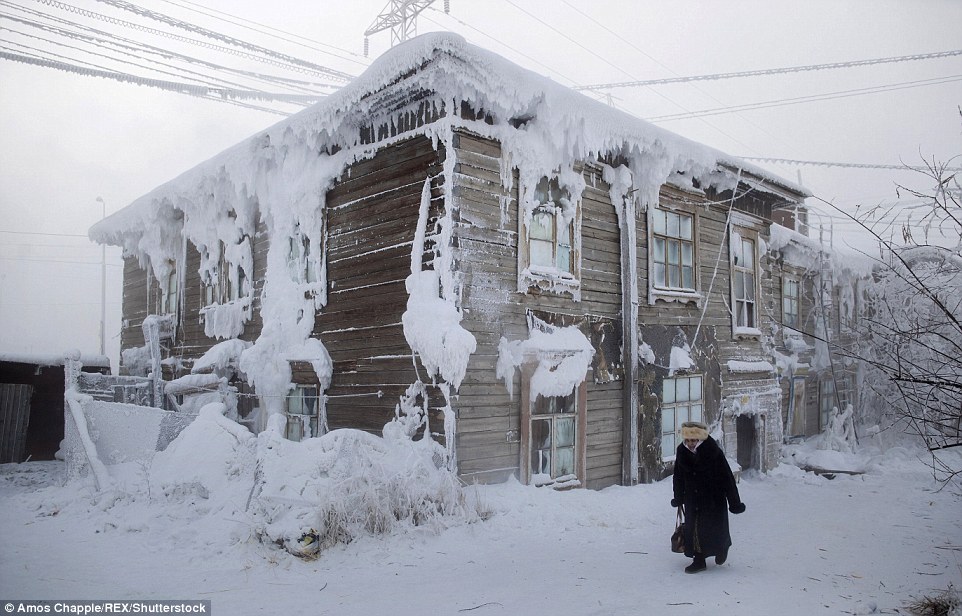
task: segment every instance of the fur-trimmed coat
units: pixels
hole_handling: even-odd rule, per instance
[[[732,544],[729,529],[728,512],[742,513],[744,506],[741,502],[734,476],[723,452],[715,440],[710,437],[699,445],[695,452],[691,452],[683,443],[677,447],[673,479],[674,503],[683,504],[685,515],[685,536],[686,556],[691,557],[697,552],[704,556],[724,554]]]

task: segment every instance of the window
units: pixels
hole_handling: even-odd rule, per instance
[[[177,314],[178,302],[178,287],[179,277],[175,261],[168,261],[169,267],[169,271],[166,278],[166,285],[162,290],[160,314]]]
[[[651,218],[652,232],[651,252],[652,270],[652,284],[659,289],[682,290],[695,291],[694,258],[695,251],[694,232],[694,215],[659,209],[653,209]]]
[[[575,455],[577,443],[576,430],[577,408],[576,393],[563,397],[545,397],[539,395],[531,407],[530,452],[530,463],[531,483],[539,486],[555,481],[576,478]]]
[[[526,292],[535,287],[551,292],[570,292],[578,299],[580,268],[580,203],[572,200],[567,190],[560,187],[558,180],[543,177],[534,188],[523,195],[523,207],[520,218],[519,267],[519,291]]]
[[[216,269],[210,273],[206,280],[204,289],[206,305],[211,305],[215,303],[224,304],[247,297],[249,292],[246,269],[239,263],[231,263],[227,258],[224,244],[220,242],[219,247],[220,251]],[[245,242],[246,238],[237,244]]]
[[[288,269],[292,281],[298,283],[313,283],[318,281],[317,271],[312,258],[310,237],[302,233],[299,224],[295,229],[294,236],[289,239]]]
[[[684,422],[693,421],[703,421],[703,396],[702,389],[703,379],[701,375],[691,375],[664,379],[662,385],[662,433],[661,445],[663,459],[674,459],[677,447],[681,442],[681,427]]]
[[[799,317],[799,308],[800,288],[799,281],[792,279],[784,278],[782,290],[782,321],[784,326],[797,330],[800,324]]]
[[[526,484],[564,488],[582,485],[585,480],[585,465],[587,417],[586,413],[587,389],[583,381],[569,394],[564,396],[535,396],[533,401],[530,391],[531,379],[539,364],[538,360],[522,364],[521,421],[521,448],[520,457],[522,482]]]
[[[571,220],[565,222],[559,211],[553,208],[538,207],[533,213],[528,229],[530,264],[532,270],[548,271],[556,270],[563,275],[573,275],[572,264],[573,227]]]
[[[731,237],[732,267],[733,326],[736,332],[747,329],[753,330],[758,328],[756,299],[757,285],[757,269],[756,242],[754,238],[745,236],[737,232],[733,232]]]
[[[326,429],[325,422],[321,421],[320,412],[320,397],[317,385],[296,385],[287,398],[287,414],[288,418],[285,438],[294,441],[299,441],[303,439],[321,435]]]

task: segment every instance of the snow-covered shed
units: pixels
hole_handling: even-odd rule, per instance
[[[129,370],[143,369],[151,348],[161,348],[166,378],[210,370],[225,375],[237,386],[238,414],[256,430],[275,429],[295,439],[346,426],[378,433],[395,414],[419,419],[421,428],[444,443],[455,467],[466,480],[498,481],[514,474],[527,483],[597,487],[655,479],[671,470],[681,422],[698,418],[710,423],[726,449],[762,469],[773,465],[783,432],[770,343],[773,292],[764,249],[773,208],[796,206],[807,195],[803,190],[748,164],[599,103],[449,34],[428,34],[393,48],[344,89],[152,191],[91,229],[93,240],[125,248],[123,363]],[[144,341],[140,324],[149,315],[171,315],[174,327],[166,339]]]
[[[53,460],[64,437],[64,405],[66,356],[76,357],[82,365],[81,370],[88,373],[110,374],[110,362],[106,356],[73,352],[62,354],[22,353],[6,352],[0,354],[0,463],[22,462],[28,459],[37,460]]]

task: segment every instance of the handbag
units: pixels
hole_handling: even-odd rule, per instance
[[[677,509],[676,526],[674,531],[671,536],[671,550],[675,553],[685,553],[685,524],[683,516],[683,509],[680,505]]]

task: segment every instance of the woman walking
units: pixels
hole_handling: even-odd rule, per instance
[[[693,558],[693,562],[685,568],[685,573],[697,573],[706,569],[706,557],[714,556],[717,566],[725,562],[732,542],[729,531],[728,512],[739,514],[747,509],[740,499],[734,476],[723,452],[716,442],[708,433],[707,426],[699,422],[685,422],[682,426],[682,443],[677,447],[673,480],[673,492],[672,507],[684,507],[685,523],[685,555]]]

